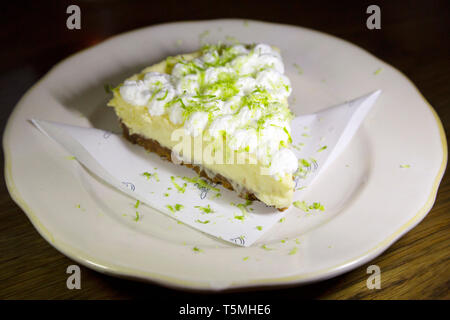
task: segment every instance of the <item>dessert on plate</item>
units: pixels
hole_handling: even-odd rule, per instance
[[[284,67],[280,53],[277,49],[265,44],[247,45],[230,45],[219,44],[206,46],[196,52],[168,58],[161,62],[146,68],[140,73],[134,75],[112,90],[114,96],[107,105],[113,107],[121,123],[125,138],[173,162],[182,164],[192,168],[200,175],[229,189],[234,190],[242,197],[249,199],[257,199],[282,211],[291,205],[294,188],[293,175],[298,167],[298,161],[291,149],[290,123],[292,116],[287,100],[292,90],[289,79],[284,75]]]

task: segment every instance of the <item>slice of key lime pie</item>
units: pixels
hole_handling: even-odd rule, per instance
[[[197,52],[171,57],[134,75],[113,90],[114,97],[107,104],[115,109],[127,139],[176,163],[183,164],[196,170],[198,174],[214,182],[222,183],[224,187],[234,190],[242,197],[259,200],[267,205],[283,210],[291,205],[294,186],[293,175],[298,166],[298,161],[291,149],[290,122],[292,118],[287,99],[291,92],[290,80],[284,75],[284,66],[278,50],[266,44],[248,45],[219,45],[207,45]]]

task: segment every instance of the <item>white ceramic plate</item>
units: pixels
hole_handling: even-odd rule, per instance
[[[232,20],[174,23],[145,28],[114,37],[94,47],[79,53],[58,64],[23,97],[10,117],[3,140],[5,155],[5,174],[9,191],[43,237],[57,249],[79,263],[104,273],[157,282],[168,286],[203,289],[221,289],[279,284],[304,283],[333,277],[361,265],[374,258],[423,219],[432,205],[447,162],[447,147],[440,119],[409,80],[398,71],[361,49],[347,42],[318,32],[297,27],[252,21]],[[378,89],[383,91],[374,108],[344,153],[337,159],[308,191],[307,200],[320,201],[326,208],[325,212],[310,214],[289,214],[286,220],[267,232],[257,244],[248,248],[240,248],[214,239],[180,224],[148,207],[140,207],[141,224],[132,220],[134,201],[91,175],[56,144],[33,127],[26,119],[34,118],[119,131],[115,115],[105,105],[108,98],[104,90],[104,84],[118,84],[127,76],[170,55],[197,50],[201,42],[232,41],[236,39],[245,43],[263,42],[280,47],[294,90],[290,105],[296,114],[313,112]],[[202,252],[193,252],[193,246],[200,248]],[[262,243],[273,250],[261,249]],[[298,252],[289,255],[295,246]]]

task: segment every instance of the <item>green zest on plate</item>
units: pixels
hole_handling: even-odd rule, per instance
[[[203,224],[207,224],[211,221],[210,220],[206,220],[202,221],[198,219],[196,220],[195,221],[195,222]]]
[[[140,218],[139,211],[138,213],[136,210],[136,217],[133,219],[137,222]]]
[[[311,162],[305,159],[299,159],[298,162],[298,168],[294,175],[296,178],[297,176],[303,179],[305,179],[310,172],[311,172],[313,168],[317,166],[317,162],[315,159],[311,158],[310,159]],[[299,190],[301,189],[296,189]]]
[[[313,210],[317,210],[324,211],[324,206],[321,204],[317,202],[314,202],[313,204],[309,206],[309,209]]]
[[[172,183],[179,193],[184,193],[186,189],[187,184],[185,183],[181,186],[175,182],[175,177],[173,176],[171,176],[171,179]]]
[[[241,220],[248,215],[249,212],[249,208],[250,210],[252,209],[247,207],[251,206],[253,202],[254,201],[248,200],[245,201],[247,202],[238,204],[230,203],[233,206],[235,206],[241,210],[242,215],[242,219],[239,220]],[[236,219],[236,216],[235,217]]]
[[[299,162],[299,166],[300,164],[305,167],[309,167],[311,166],[310,162],[309,162],[305,159],[300,159]]]
[[[194,207],[198,209],[202,212],[206,214],[214,213],[214,210],[210,207],[209,203],[206,207],[198,206],[196,206]]]
[[[193,249],[192,250],[197,253],[202,252],[203,252],[203,250],[197,247],[193,247]]]
[[[261,226],[256,226],[256,229],[260,231],[264,228]]]
[[[212,186],[205,181],[199,177],[190,178],[186,177],[183,177],[182,179],[187,182],[189,182],[193,184],[197,184],[199,187],[211,190],[218,192],[220,191],[219,189]]]
[[[184,207],[184,206],[180,204],[176,204],[175,206],[167,205],[166,204],[166,208],[167,208],[173,213],[177,212],[183,209]]]
[[[305,201],[294,201],[293,204],[295,207],[300,209],[306,212],[310,211],[309,210],[307,205]]]
[[[323,205],[318,202],[315,202],[311,205],[306,205],[308,204],[304,201],[297,201],[293,202],[293,204],[295,207],[300,209],[306,212],[308,212],[311,210],[317,210],[324,211],[325,209]]]
[[[262,249],[267,250],[275,250],[272,248],[267,247],[265,244],[261,246]]]
[[[140,203],[139,199],[138,201],[137,199],[135,206],[134,204],[134,208],[138,209],[137,208],[139,207]]]
[[[317,150],[317,152],[320,152],[328,148],[327,147],[326,145]]]
[[[156,172],[154,173],[144,172],[142,175],[148,179],[146,180],[150,180],[150,178],[153,178],[151,177],[156,178],[154,179],[158,182],[160,181],[157,173]]]
[[[410,168],[410,165],[406,164],[402,164],[404,165],[400,165],[400,168]]]
[[[297,253],[298,252],[298,248],[296,247],[294,247],[289,253],[289,255],[293,255]]]

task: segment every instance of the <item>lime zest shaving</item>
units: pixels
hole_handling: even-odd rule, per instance
[[[375,72],[374,70],[374,75],[378,75],[382,70],[381,66],[380,68],[378,68]]]
[[[162,100],[166,99],[166,98],[168,94],[168,89],[167,91],[166,89],[165,94],[163,97],[157,98],[158,101],[162,101]]]
[[[402,164],[401,163],[400,168],[409,168],[412,167],[408,164]]]
[[[249,258],[249,256],[247,256],[243,258],[243,261],[247,261]]]
[[[77,204],[76,207],[77,208],[84,212],[85,210],[86,212],[86,209],[81,207],[81,205],[79,204]]]
[[[196,220],[195,221],[195,222],[203,224],[207,224],[211,221],[209,220],[205,220],[203,221],[198,219]]]
[[[209,204],[205,207],[200,206],[196,206],[194,207],[198,209],[202,212],[206,214],[214,213],[215,212],[210,206],[210,204]]]
[[[197,247],[193,247],[193,249],[192,250],[197,253],[203,252],[203,250]]]
[[[292,138],[289,132],[286,127],[283,127],[283,131],[288,135],[288,143],[292,143]]]
[[[313,202],[313,204],[311,205],[306,205],[308,204],[304,201],[294,201],[293,204],[296,207],[304,211],[304,212],[308,212],[311,210],[317,210],[324,211],[325,209],[323,205],[318,202]]]
[[[139,221],[140,217],[139,213],[137,210],[135,214],[136,214],[136,218],[135,216],[134,221],[137,221],[135,222]]]
[[[183,177],[182,179],[187,182],[189,182],[195,185],[196,184],[200,187],[215,191],[215,192],[219,192],[220,191],[218,188],[214,187],[209,184],[204,180],[199,177],[190,178],[186,177]]]
[[[136,208],[138,208],[140,204],[140,200],[137,200],[135,206],[134,204],[134,208],[138,209]]]
[[[324,211],[324,206],[318,202],[313,202],[313,204],[309,206],[309,209],[313,210],[317,210]]]
[[[173,213],[177,212],[183,209],[184,207],[183,205],[179,204],[175,204],[175,206],[167,205],[166,204],[166,208],[167,208]]]
[[[256,229],[260,231],[264,228],[261,226],[256,226]]]
[[[295,201],[294,200],[293,204],[295,207],[300,209],[306,212],[309,212],[309,210],[308,206],[305,201],[297,201],[299,200]]]
[[[267,244],[263,244],[261,247],[262,249],[270,251],[271,250],[275,250],[272,248],[270,248],[265,245]]]
[[[311,166],[310,162],[309,162],[305,159],[301,158],[303,159],[300,159],[300,163],[304,166],[306,167],[310,167]]]
[[[159,178],[158,174],[155,172],[156,173],[145,172],[141,174],[143,175],[143,176],[147,178],[147,180],[150,180],[152,178],[156,178],[154,179],[158,182],[160,181]]]
[[[233,202],[229,203],[233,206],[235,206],[241,210],[242,216],[235,216],[235,218],[238,217],[243,217],[241,218],[236,218],[242,220],[249,214],[249,209],[251,210],[251,208],[248,208],[251,204],[252,206],[253,201],[247,199],[245,203],[235,204]]]
[[[171,176],[171,181],[172,183],[179,193],[185,193],[187,184],[185,182],[182,187],[177,183],[175,181],[175,177],[173,176]]]
[[[319,150],[318,148],[317,152],[321,152],[326,149],[327,149],[327,146],[326,145],[322,146]]]
[[[294,248],[290,250],[289,255],[293,255],[297,253],[298,251],[298,247],[294,247]]]

